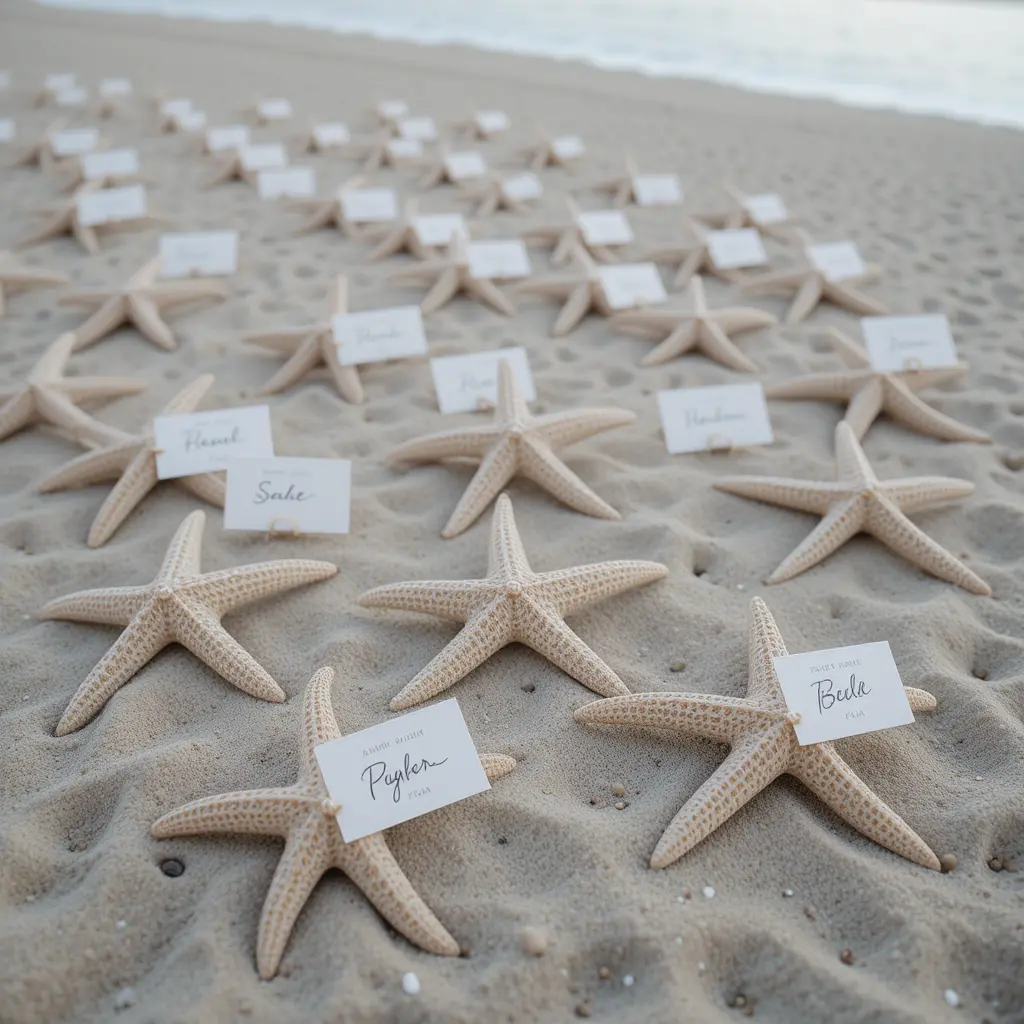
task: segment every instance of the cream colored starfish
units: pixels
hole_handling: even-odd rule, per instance
[[[261,389],[260,394],[274,394],[289,388],[318,365],[325,365],[340,395],[351,404],[361,404],[364,396],[357,365],[342,365],[339,359],[338,347],[333,336],[332,317],[348,313],[347,293],[347,277],[339,274],[331,289],[328,313],[324,319],[306,326],[259,332],[245,336],[244,341],[288,356],[287,361]]]
[[[129,378],[65,377],[64,369],[74,348],[75,336],[70,332],[62,335],[48,347],[21,386],[0,388],[0,441],[35,423],[48,423],[67,432],[79,443],[87,446],[110,443],[125,436],[122,432],[95,419],[77,407],[78,403],[106,400],[139,393],[147,387],[146,382]]]
[[[340,185],[332,196],[325,198],[295,199],[291,205],[307,214],[307,218],[295,231],[299,234],[307,233],[327,228],[336,228],[346,237],[361,239],[366,237],[366,226],[355,224],[346,218],[344,207],[344,194],[349,191],[360,188],[366,179],[362,175],[348,179]]]
[[[433,283],[420,304],[421,312],[426,315],[444,306],[460,292],[506,315],[514,315],[515,307],[490,278],[472,276],[469,264],[466,239],[461,232],[455,232],[445,254],[406,268],[392,275],[391,280],[408,282],[414,284],[424,281]]]
[[[421,260],[435,259],[441,252],[437,247],[425,245],[420,241],[415,222],[419,214],[418,199],[412,198],[405,201],[401,217],[393,221],[376,225],[368,225],[362,235],[363,240],[378,242],[366,258],[371,262],[376,262],[390,256],[406,252]]]
[[[420,162],[424,169],[424,173],[417,183],[418,189],[430,189],[446,183],[460,185],[464,182],[481,181],[483,174],[464,177],[453,176],[452,169],[448,157],[460,155],[452,152],[448,146],[440,145],[436,151],[423,158]]]
[[[676,271],[672,287],[680,291],[687,286],[694,275],[703,274],[712,275],[732,283],[742,281],[742,275],[737,270],[719,269],[712,258],[708,242],[708,230],[695,219],[687,218],[687,223],[690,233],[695,237],[693,242],[670,245],[662,245],[641,254],[636,258],[640,261],[651,261],[659,264],[666,263],[676,266]]]
[[[465,118],[457,121],[453,125],[453,129],[458,133],[464,136],[485,141],[490,140],[509,129],[510,125],[506,117],[505,123],[493,122],[485,116],[490,113],[499,113],[495,111],[475,111]]]
[[[756,228],[759,232],[783,242],[793,242],[797,220],[788,214],[784,219],[766,218],[760,215],[748,205],[749,197],[733,185],[725,181],[723,188],[729,199],[728,209],[722,213],[700,214],[700,219],[716,228],[733,229],[748,227]]]
[[[695,350],[730,368],[755,373],[758,368],[735,346],[729,334],[765,328],[777,323],[777,318],[766,312],[748,307],[738,307],[715,310],[708,310],[703,282],[700,276],[694,276],[689,283],[691,311],[637,309],[615,314],[611,319],[612,326],[637,329],[664,337],[659,345],[641,360],[641,365],[657,365]]]
[[[553,137],[545,128],[540,128],[538,140],[516,151],[515,156],[520,159],[525,159],[530,169],[535,171],[550,167],[560,167],[571,172],[585,155],[585,150],[581,147],[568,147],[563,144],[567,136]]]
[[[567,219],[548,225],[540,225],[529,228],[520,232],[520,236],[530,245],[539,245],[551,248],[551,261],[554,265],[559,266],[569,263],[575,250],[582,249],[594,258],[604,263],[617,263],[620,255],[615,250],[621,247],[588,243],[577,220],[582,211],[570,197],[565,199],[569,214]]]
[[[227,833],[269,836],[285,839],[285,846],[264,902],[257,933],[256,962],[260,978],[269,979],[276,974],[296,920],[322,875],[332,868],[342,871],[391,925],[414,944],[435,955],[458,956],[459,945],[416,892],[391,853],[382,832],[346,843],[335,818],[337,806],[332,802],[316,763],[315,748],[341,736],[332,708],[330,692],[335,670],[326,666],[315,671],[305,693],[298,779],[292,786],[228,793],[197,800],[164,815],[150,827],[155,838]],[[516,766],[515,760],[504,755],[484,754],[479,756],[489,781],[509,774]]]
[[[784,773],[796,777],[835,814],[872,841],[917,864],[938,871],[941,865],[933,851],[886,803],[874,794],[841,757],[831,741],[800,746],[772,661],[789,653],[767,605],[759,598],[752,599],[748,692],[745,698],[692,693],[641,693],[596,701],[576,710],[574,716],[579,723],[648,727],[684,735],[695,735],[731,746],[728,757],[674,817],[654,849],[649,866],[662,869],[679,859]],[[904,687],[910,706],[916,712],[934,710],[936,699],[924,690]]]
[[[52,139],[53,135],[67,128],[67,119],[60,119],[49,124],[41,135],[26,148],[11,166],[15,167],[24,166],[37,166],[43,171],[48,171],[58,162],[53,152]]]
[[[120,432],[103,446],[76,458],[43,479],[37,487],[41,493],[78,488],[113,479],[117,481],[98,511],[87,537],[88,547],[95,548],[103,545],[159,481],[156,465],[156,446],[151,422],[144,434],[132,436]],[[172,481],[208,503],[223,508],[225,499],[225,482],[219,474],[204,473],[176,478]],[[213,375],[202,375],[176,394],[157,415],[175,415],[193,412],[214,380]]]
[[[0,251],[0,317],[6,312],[6,299],[10,294],[31,288],[65,284],[70,282],[70,278],[64,273],[28,265],[16,259],[10,251]]]
[[[445,538],[452,538],[468,528],[514,476],[523,475],[572,508],[591,516],[619,520],[620,514],[596,494],[556,456],[557,449],[607,430],[636,421],[635,413],[612,408],[580,409],[534,417],[530,414],[508,360],[501,359],[498,366],[498,399],[492,426],[484,428],[474,426],[451,429],[406,442],[391,453],[387,460],[392,464],[433,462],[451,458],[479,459],[479,467],[441,534]]]
[[[350,144],[350,139],[346,137],[335,139],[326,139],[319,129],[326,126],[311,123],[308,132],[303,140],[304,151],[308,153],[323,153],[340,149],[347,150]],[[347,136],[347,127],[338,123],[338,128],[345,128],[344,136]]]
[[[339,571],[333,563],[302,559],[276,560],[202,574],[199,568],[205,513],[195,510],[183,520],[171,541],[159,571],[151,583],[140,586],[102,588],[78,592],[47,603],[39,612],[40,619],[85,622],[125,627],[120,636],[79,687],[57,725],[54,735],[63,736],[82,728],[96,716],[111,697],[168,644],[179,643],[233,685],[257,698],[282,703],[287,696],[274,680],[221,625],[222,617],[259,599],[330,578]]]
[[[623,173],[593,183],[583,187],[588,191],[609,195],[611,199],[612,208],[624,208],[634,203],[639,204],[636,183],[637,178],[643,176],[633,156],[626,156]]]
[[[493,515],[487,577],[478,580],[402,582],[376,588],[360,596],[359,605],[430,614],[465,624],[453,640],[390,701],[390,708],[398,712],[442,693],[508,644],[518,642],[532,648],[592,691],[605,696],[629,693],[623,682],[565,623],[563,618],[595,602],[664,577],[669,572],[663,564],[644,561],[611,561],[542,573],[532,571],[515,524],[511,502],[507,495],[500,495]]]
[[[227,299],[227,290],[223,283],[210,279],[188,279],[177,281],[158,281],[161,261],[156,257],[135,273],[120,287],[88,289],[63,296],[58,300],[59,305],[98,307],[76,330],[76,350],[87,348],[127,323],[131,324],[145,337],[159,348],[169,351],[177,349],[177,340],[161,316],[162,309],[207,298]]]
[[[939,385],[963,376],[970,368],[962,362],[952,366],[898,371],[875,371],[865,351],[851,339],[837,329],[829,327],[826,332],[830,342],[848,368],[844,371],[816,373],[764,389],[766,397],[774,399],[815,399],[846,404],[845,422],[849,424],[858,440],[862,438],[878,416],[885,412],[894,420],[920,433],[949,441],[992,442],[989,435],[959,422],[927,405],[915,392],[922,389]]]
[[[766,477],[727,477],[714,481],[714,488],[733,494],[822,516],[822,521],[798,547],[768,578],[767,584],[789,580],[824,560],[859,532],[867,532],[899,554],[938,578],[954,583],[975,594],[991,595],[990,586],[911,522],[904,513],[919,510],[945,500],[965,497],[974,491],[974,485],[966,480],[937,477],[921,477],[878,481],[849,424],[841,421],[835,429],[837,479],[835,483]]]
[[[214,154],[218,165],[212,176],[202,183],[201,188],[210,189],[220,185],[236,181],[241,181],[251,185],[256,183],[258,176],[258,172],[248,170],[244,164],[240,146]]]
[[[509,183],[519,177],[519,175],[504,176],[496,172],[490,172],[483,179],[461,185],[462,191],[458,197],[477,204],[474,216],[487,217],[504,210],[520,214],[532,213],[534,199],[539,197],[520,198],[509,193]]]
[[[368,173],[386,166],[397,167],[406,166],[422,158],[422,145],[418,148],[418,152],[406,155],[391,145],[397,141],[393,131],[388,128],[377,133],[370,141],[359,143],[352,143],[350,147],[352,153],[362,159],[362,169]]]

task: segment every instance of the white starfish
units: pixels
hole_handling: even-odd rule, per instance
[[[782,219],[768,218],[758,215],[757,211],[748,205],[748,196],[729,182],[724,182],[723,188],[729,199],[729,206],[725,212],[699,215],[701,220],[717,228],[734,229],[749,227],[756,228],[761,234],[769,236],[783,242],[792,242],[796,233],[795,226],[799,221],[788,214]]]
[[[610,316],[616,313],[608,301],[597,267],[587,251],[577,246],[571,251],[571,262],[577,268],[573,272],[534,278],[519,282],[511,287],[514,293],[554,298],[564,303],[552,329],[552,335],[558,338],[567,334],[592,310],[603,316]]]
[[[402,214],[397,220],[377,225],[368,225],[362,235],[363,239],[377,243],[367,257],[370,262],[376,262],[392,255],[407,252],[421,260],[435,259],[441,254],[438,247],[425,245],[421,242],[416,226],[416,221],[419,215],[418,200],[412,197],[404,203]]]
[[[676,266],[672,287],[677,290],[685,288],[694,276],[700,274],[712,275],[734,284],[744,278],[738,270],[719,269],[713,260],[708,242],[708,230],[692,217],[685,220],[694,241],[668,245],[660,245],[637,256],[638,261],[651,261],[659,264],[666,263]]]
[[[345,216],[344,196],[346,192],[357,189],[366,181],[361,175],[344,180],[331,197],[293,200],[292,206],[308,214],[306,220],[296,229],[296,233],[303,234],[327,228],[337,228],[344,236],[363,240],[367,235],[365,226],[351,222]]]
[[[10,251],[0,251],[0,317],[6,312],[6,298],[17,291],[38,287],[44,287],[69,283],[70,278],[64,273],[26,264],[16,259]]]
[[[612,246],[601,244],[588,243],[578,220],[582,212],[578,205],[570,198],[565,198],[569,216],[552,224],[534,226],[520,232],[520,237],[530,245],[539,245],[551,248],[551,263],[558,267],[570,262],[574,251],[581,249],[602,263],[617,263],[620,257]]]

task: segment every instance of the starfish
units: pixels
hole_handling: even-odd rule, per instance
[[[433,462],[455,457],[479,459],[479,467],[441,534],[445,538],[455,537],[470,526],[511,479],[520,474],[527,477],[572,508],[591,516],[609,519],[620,519],[620,514],[597,495],[555,455],[557,449],[606,430],[634,422],[637,416],[632,412],[611,408],[580,409],[534,417],[530,414],[508,360],[501,359],[498,366],[498,399],[492,426],[485,428],[474,426],[451,429],[406,442],[389,455],[390,464]]]
[[[129,322],[145,337],[159,348],[169,351],[177,349],[175,337],[160,315],[164,308],[207,298],[224,299],[228,295],[222,282],[206,279],[157,282],[161,262],[159,257],[152,260],[131,276],[124,285],[110,289],[92,289],[71,293],[58,299],[59,305],[98,307],[76,331],[76,350],[87,348]]]
[[[155,441],[151,424],[142,435],[126,435],[120,432],[112,439],[105,440],[102,447],[78,457],[44,478],[37,487],[41,493],[77,488],[113,479],[117,481],[94,518],[87,539],[88,547],[95,548],[103,545],[158,482]],[[221,476],[213,472],[175,478],[173,482],[212,505],[223,508],[225,497],[225,483]],[[213,375],[202,375],[176,394],[157,415],[176,415],[192,412],[214,381]]]
[[[339,122],[328,124],[311,124],[303,143],[305,153],[321,153],[336,149],[349,147],[350,141],[347,126]]]
[[[624,172],[615,176],[595,182],[588,186],[584,186],[585,190],[610,195],[612,208],[624,208],[633,203],[639,204],[636,183],[636,179],[641,176],[641,172],[636,162],[632,156],[626,156]]]
[[[544,129],[540,127],[537,141],[518,150],[515,155],[521,159],[525,159],[530,169],[535,171],[554,166],[561,167],[571,172],[577,163],[586,154],[582,143],[574,137],[553,137]],[[574,140],[574,144],[570,145],[565,144],[568,139]]]
[[[673,282],[673,288],[680,290],[686,287],[694,275],[707,274],[715,276],[732,283],[742,280],[742,275],[735,270],[719,269],[713,261],[708,243],[708,230],[693,218],[688,218],[687,223],[694,238],[694,242],[660,246],[637,256],[638,260],[676,265],[676,272]]]
[[[359,605],[430,614],[466,624],[450,643],[390,701],[391,710],[400,711],[431,698],[446,690],[508,644],[518,642],[532,648],[589,689],[606,697],[630,692],[622,681],[566,624],[563,618],[595,602],[662,578],[669,572],[663,564],[645,561],[611,561],[542,573],[532,571],[516,527],[511,500],[504,494],[498,497],[492,523],[487,577],[480,580],[404,582],[378,587],[360,596]]]
[[[404,144],[406,140],[396,139],[392,130],[385,129],[374,136],[370,141],[352,144],[351,149],[363,162],[362,167],[364,171],[371,172],[386,166],[397,167],[414,162],[422,157],[422,144],[415,148],[416,152],[404,153],[400,148],[391,146],[395,141]]]
[[[239,181],[254,185],[257,179],[258,172],[250,171],[244,165],[240,148],[233,148],[224,153],[216,154],[219,165],[213,175],[199,186],[205,189],[210,189],[222,184]]]
[[[343,197],[346,192],[357,189],[364,183],[365,178],[358,176],[347,179],[337,188],[332,196],[325,198],[297,199],[292,202],[296,209],[305,211],[308,215],[307,219],[296,229],[296,233],[301,234],[315,231],[325,228],[337,228],[344,236],[360,239],[365,237],[365,228],[348,220],[345,215]]]
[[[140,586],[102,588],[78,592],[47,603],[38,614],[41,619],[85,622],[125,627],[121,635],[79,687],[56,726],[55,736],[64,736],[82,728],[95,717],[111,697],[162,649],[176,641],[233,685],[259,699],[282,703],[287,696],[274,680],[220,624],[223,616],[262,598],[329,578],[339,571],[333,563],[301,559],[270,561],[202,574],[199,567],[205,513],[197,510],[187,516],[176,531],[153,582]]]
[[[566,202],[569,212],[569,218],[550,225],[535,226],[520,232],[520,236],[529,244],[551,247],[551,261],[556,267],[570,262],[573,252],[578,249],[583,249],[594,258],[604,263],[616,263],[619,258],[613,248],[607,245],[591,244],[587,242],[578,221],[581,211],[572,199],[567,198]]]
[[[532,172],[525,172],[521,175],[503,176],[496,172],[489,172],[482,180],[462,185],[462,192],[458,198],[478,203],[474,216],[481,217],[490,216],[502,210],[523,214],[532,212],[531,202],[542,194],[542,185]],[[536,182],[536,195],[520,197],[514,194],[514,187],[509,184],[528,175]]]
[[[975,594],[991,595],[991,587],[912,523],[904,513],[922,509],[941,501],[965,497],[974,491],[974,485],[966,480],[937,477],[923,477],[878,481],[849,424],[841,420],[835,431],[837,478],[836,483],[753,476],[725,477],[713,482],[714,487],[725,492],[822,516],[822,521],[765,582],[772,583],[787,581],[819,563],[860,532],[869,533],[894,551],[936,577],[954,583]]]
[[[419,215],[418,199],[407,199],[403,208],[403,215],[397,220],[383,224],[368,226],[361,237],[365,240],[378,242],[367,258],[371,262],[376,262],[392,255],[407,252],[421,260],[436,258],[440,251],[435,247],[425,245],[420,241],[415,222]]]
[[[909,860],[938,872],[939,860],[923,840],[857,776],[829,742],[800,745],[771,659],[788,655],[787,649],[770,611],[760,598],[752,599],[748,693],[745,698],[692,693],[639,693],[593,702],[576,710],[573,717],[580,723],[650,727],[678,734],[694,734],[732,747],[726,759],[675,816],[657,844],[649,862],[652,868],[665,868],[688,852],[782,774],[796,777],[840,818],[876,843]],[[934,710],[936,699],[925,690],[904,687],[907,698],[914,712]]]
[[[85,166],[82,156],[70,162],[69,173],[62,186],[63,190],[67,192],[73,192],[89,182],[98,182],[101,188],[120,187],[136,183],[150,184],[151,180],[138,171],[122,173],[108,173],[99,178],[86,179],[85,174]]]
[[[34,423],[47,423],[67,431],[78,442],[85,445],[104,444],[125,437],[121,432],[98,421],[77,407],[78,402],[100,401],[139,393],[147,387],[144,381],[125,378],[81,377],[64,377],[64,369],[74,348],[75,335],[69,332],[62,335],[48,347],[30,372],[24,383],[15,388],[0,388],[0,441]]]
[[[287,355],[287,361],[260,390],[261,395],[279,393],[294,384],[314,367],[325,364],[338,391],[345,400],[353,404],[361,404],[364,397],[357,366],[342,364],[339,360],[338,347],[334,340],[332,318],[348,312],[346,275],[338,275],[330,292],[329,309],[324,319],[306,326],[268,331],[247,335],[243,340],[247,343]]]
[[[614,315],[611,319],[612,326],[637,329],[662,336],[664,340],[641,360],[641,365],[656,365],[695,350],[730,368],[754,373],[758,369],[735,345],[728,335],[767,327],[777,323],[777,318],[766,312],[748,307],[738,307],[715,310],[708,310],[703,282],[700,276],[694,276],[689,283],[691,311],[643,309],[629,310]]]
[[[894,420],[920,433],[949,441],[991,442],[991,436],[959,422],[927,405],[915,392],[922,389],[939,385],[958,378],[969,371],[969,366],[961,362],[952,366],[898,371],[875,371],[865,351],[851,339],[837,329],[829,327],[826,332],[828,339],[848,368],[843,371],[812,374],[766,388],[765,397],[776,399],[816,399],[847,404],[844,421],[850,425],[856,438],[861,440],[880,413],[886,413]]]
[[[464,136],[485,141],[492,139],[497,135],[504,133],[510,128],[510,122],[502,111],[481,110],[472,112],[469,116],[453,124],[454,130]]]
[[[792,242],[794,235],[795,218],[788,215],[783,219],[765,219],[747,204],[750,198],[730,183],[724,182],[723,188],[730,200],[729,207],[725,212],[716,214],[701,214],[700,219],[716,228],[732,229],[748,227],[756,228],[761,234],[769,236],[783,242]]]
[[[270,980],[276,973],[297,918],[322,875],[333,867],[343,872],[360,889],[380,914],[412,943],[435,955],[458,956],[460,947],[415,890],[389,850],[383,832],[345,843],[335,816],[339,806],[333,803],[323,782],[315,756],[315,747],[341,737],[330,700],[334,669],[325,666],[315,672],[305,691],[298,780],[292,786],[228,793],[197,800],[162,816],[150,828],[155,838],[230,833],[280,837],[286,843],[262,909],[257,936],[256,960],[259,977]],[[515,760],[504,755],[482,754],[479,759],[491,782],[510,773],[516,766]]]
[[[447,146],[441,145],[436,152],[428,156],[421,162],[425,169],[424,175],[417,183],[418,189],[429,189],[445,183],[460,185],[462,182],[479,181],[487,174],[485,162],[483,172],[479,174],[472,174],[464,176],[453,176],[452,167],[449,162],[449,157],[464,155],[460,152],[453,153]],[[475,151],[467,155],[479,157],[479,153]]]
[[[52,136],[67,127],[67,122],[64,118],[51,123],[35,141],[21,153],[11,166],[15,167],[24,166],[37,166],[43,171],[49,171],[58,161],[53,152],[52,143]]]
[[[66,274],[28,265],[18,261],[10,251],[0,251],[0,316],[4,315],[7,296],[17,291],[35,287],[42,287],[69,283],[70,279]]]
[[[474,277],[470,273],[466,239],[461,232],[455,232],[445,254],[404,269],[391,276],[393,280],[402,280],[414,284],[423,280],[432,281],[432,285],[420,304],[421,313],[428,314],[444,306],[460,292],[464,293],[506,315],[514,315],[515,307],[490,278]]]

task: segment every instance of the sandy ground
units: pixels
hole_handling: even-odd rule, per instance
[[[548,337],[555,307],[525,300],[512,320],[461,299],[427,321],[432,355],[526,345],[537,382],[539,412],[603,403],[636,411],[637,423],[578,445],[568,464],[624,514],[621,523],[587,519],[521,480],[509,488],[531,560],[538,570],[633,556],[667,563],[669,578],[576,615],[570,622],[634,691],[746,692],[747,602],[764,594],[793,652],[888,638],[906,683],[933,691],[939,708],[912,726],[841,742],[843,757],[941,854],[959,858],[952,874],[930,873],[865,840],[792,780],[781,779],[672,868],[652,872],[646,862],[666,823],[724,757],[715,743],[577,726],[570,714],[592,695],[527,648],[508,648],[453,688],[480,749],[514,754],[519,768],[487,794],[393,829],[387,839],[409,878],[470,955],[436,959],[396,936],[343,875],[325,876],[301,914],[275,981],[260,983],[253,964],[257,920],[281,844],[245,836],[154,841],[147,828],[160,814],[200,795],[290,783],[296,771],[302,690],[317,665],[337,668],[333,707],[345,732],[381,721],[390,699],[454,634],[448,623],[357,608],[363,590],[400,579],[472,577],[484,572],[489,514],[452,542],[438,537],[472,470],[456,465],[393,473],[383,458],[399,441],[474,417],[440,418],[425,362],[366,367],[364,406],[346,405],[325,381],[310,380],[270,400],[278,452],[355,460],[351,535],[290,541],[222,531],[220,512],[210,509],[202,557],[208,570],[279,556],[330,559],[341,567],[336,579],[251,607],[226,623],[290,695],[282,706],[241,695],[178,646],[161,653],[82,731],[58,740],[53,727],[76,687],[116,636],[112,628],[35,620],[44,601],[81,588],[149,581],[178,522],[199,503],[174,486],[160,486],[102,550],[83,543],[105,486],[41,497],[36,482],[77,453],[73,443],[35,428],[0,445],[0,1020],[7,1024],[65,1021],[568,1021],[581,1003],[600,1021],[799,1021],[1019,1021],[1024,1018],[1024,873],[991,870],[993,857],[1024,870],[1023,768],[1024,376],[1024,134],[458,49],[430,49],[272,27],[61,13],[6,1],[0,9],[0,61],[15,81],[0,103],[24,142],[55,115],[29,109],[21,91],[49,71],[72,70],[89,86],[105,75],[129,75],[144,96],[166,85],[222,123],[259,96],[287,96],[297,120],[257,134],[297,142],[308,116],[365,126],[368,103],[399,96],[443,122],[488,105],[509,111],[514,131],[482,147],[494,164],[543,123],[584,136],[591,154],[578,177],[600,176],[630,150],[646,170],[680,172],[693,210],[718,205],[725,175],[751,191],[779,191],[822,240],[851,237],[888,275],[873,291],[897,312],[944,311],[972,372],[962,385],[933,395],[936,407],[993,435],[993,446],[942,443],[880,422],[865,447],[881,477],[934,474],[970,478],[975,496],[915,520],[993,585],[993,598],[978,598],[920,572],[867,537],[855,540],[822,566],[780,587],[760,582],[813,526],[812,518],[717,493],[709,485],[727,472],[829,477],[837,406],[772,402],[776,444],[729,455],[667,456],[653,396],[661,388],[749,379],[696,356],[641,370],[650,342],[617,333],[596,317],[563,341]],[[209,168],[179,136],[161,136],[141,98],[103,128],[112,141],[140,147],[154,205],[180,230],[237,226],[243,261],[227,302],[175,316],[180,351],[166,355],[127,329],[73,358],[72,372],[141,376],[149,391],[99,410],[100,419],[132,430],[197,373],[217,374],[206,408],[248,401],[279,364],[240,345],[242,332],[318,316],[333,274],[348,271],[354,310],[415,299],[384,279],[397,264],[366,266],[365,248],[328,231],[295,238],[296,215],[241,183],[201,192]],[[48,343],[80,320],[47,289],[14,297],[0,327],[0,384],[19,382]],[[855,320],[823,309],[801,328],[772,329],[740,341],[767,382],[837,366],[820,328]],[[113,234],[94,258],[65,238],[31,249],[29,259],[66,270],[79,285],[119,282],[155,252],[155,230]],[[29,229],[28,209],[57,196],[57,182],[33,170],[0,170],[0,249]],[[630,211],[647,244],[678,234],[679,211]],[[325,192],[355,169],[339,154],[311,158]],[[555,213],[569,178],[550,170],[544,209]],[[373,179],[411,194],[411,175],[388,170]],[[523,928],[543,931],[543,956],[522,951]],[[526,222],[504,214],[486,228],[497,238]],[[452,209],[451,189],[428,193],[427,210]],[[404,972],[420,976],[420,996],[402,994]],[[711,301],[735,302],[735,290],[714,282]],[[158,864],[177,856],[186,871],[170,879]]]

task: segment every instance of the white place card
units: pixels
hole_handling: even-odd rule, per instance
[[[468,239],[470,230],[462,214],[446,213],[448,214],[430,214],[418,216],[413,219],[413,226],[417,237],[420,243],[425,246],[447,246],[455,234],[459,233]]]
[[[668,453],[675,454],[743,446],[772,444],[773,436],[762,385],[758,383],[688,388],[658,391],[657,398]]]
[[[207,122],[207,116],[204,112],[196,110],[190,110],[174,117],[174,121],[179,130],[189,132],[198,131],[205,127]]]
[[[660,273],[654,263],[643,263],[606,265],[598,268],[598,273],[604,294],[609,306],[615,310],[620,310],[661,303],[667,301],[667,296]]]
[[[347,844],[490,789],[490,785],[456,699],[452,698],[314,747],[315,756],[331,800],[340,807],[336,816],[343,839]]]
[[[313,129],[313,135],[318,147],[325,148],[344,145],[348,143],[351,137],[348,127],[343,123],[326,123],[315,125]]]
[[[50,146],[53,153],[56,157],[78,156],[90,152],[95,149],[99,141],[99,134],[96,128],[82,128],[80,129],[71,129],[54,132],[50,137]]]
[[[752,219],[761,224],[769,225],[783,222],[787,220],[789,216],[788,211],[779,194],[770,193],[747,196],[743,199],[742,204]]]
[[[630,243],[635,239],[629,220],[622,211],[615,210],[584,211],[576,216],[576,221],[582,233],[584,242],[589,245],[621,245]]]
[[[315,170],[308,166],[292,167],[260,170],[257,179],[257,190],[261,199],[276,199],[284,197],[295,198],[304,198],[316,196]]]
[[[528,277],[533,272],[526,245],[522,240],[501,240],[497,241],[471,242],[467,246],[470,277],[474,278],[503,279],[508,280]]]
[[[247,145],[239,148],[238,152],[243,170],[248,173],[252,173],[266,169],[283,168],[288,165],[288,155],[283,145],[279,143],[262,143],[264,144]]]
[[[386,148],[389,154],[393,159],[400,160],[414,159],[422,156],[424,152],[422,142],[417,139],[395,138],[388,141]]]
[[[487,171],[487,165],[482,155],[476,151],[463,151],[447,154],[443,162],[449,179],[455,182],[482,177]]]
[[[474,117],[475,123],[480,132],[488,135],[495,134],[508,130],[510,126],[510,119],[506,112],[499,110],[483,110],[477,112]]]
[[[101,180],[105,178],[137,174],[140,168],[138,152],[135,148],[120,148],[87,153],[80,158],[83,178],[87,181]]]
[[[260,101],[258,105],[258,113],[261,118],[265,120],[283,120],[288,119],[292,116],[293,112],[292,104],[287,99],[277,98]]]
[[[274,457],[269,406],[261,405],[155,417],[153,424],[158,479],[169,479],[224,470],[233,459]]]
[[[398,205],[396,193],[392,189],[382,188],[370,189],[343,189],[338,192],[344,219],[353,223],[374,223],[394,221],[398,215]]]
[[[2,118],[0,121],[0,142],[11,141],[15,136],[15,122],[10,118]]]
[[[250,145],[251,132],[249,126],[238,124],[212,127],[207,129],[205,139],[206,148],[211,152],[219,152],[231,149],[240,149]]]
[[[159,254],[161,262],[161,277],[168,279],[175,279],[196,276],[203,277],[232,275],[236,272],[238,260],[238,231],[217,231],[213,232],[179,233],[161,235],[159,242]]]
[[[726,270],[767,265],[768,257],[759,232],[753,228],[714,230],[707,234],[706,243],[711,260],[717,270]]]
[[[543,186],[538,176],[532,172],[526,172],[503,179],[501,186],[502,191],[508,199],[517,202],[538,198],[543,194]]]
[[[929,315],[865,317],[861,319],[861,328],[871,365],[876,370],[883,372],[952,366],[959,361],[947,316],[938,314]]]
[[[422,142],[433,141],[437,139],[437,131],[434,119],[428,116],[406,117],[398,121],[397,128],[400,137],[407,140],[416,140]]]
[[[502,360],[508,361],[526,402],[532,402],[536,396],[526,350],[521,347],[430,359],[430,364],[440,412],[445,414],[480,410],[482,402],[493,405],[497,402],[498,368]]]
[[[99,83],[98,90],[100,96],[106,99],[131,95],[133,90],[131,81],[126,78],[105,78]]]
[[[192,100],[185,98],[180,98],[176,99],[162,101],[160,109],[162,116],[173,118],[178,118],[192,111]]]
[[[823,274],[827,280],[834,282],[860,277],[866,273],[867,268],[855,244],[848,241],[812,244],[806,247],[806,253],[813,266]]]
[[[427,344],[421,311],[417,304],[335,316],[332,320],[333,337],[338,349],[339,362],[344,365],[358,365],[427,354]]]
[[[44,82],[44,88],[51,92],[56,92],[75,87],[76,83],[75,75],[71,73],[51,73],[46,75]]]
[[[637,204],[641,206],[652,206],[679,205],[684,201],[684,193],[679,177],[673,174],[641,174],[633,177],[633,191]]]
[[[147,208],[146,188],[140,184],[118,188],[104,189],[78,196],[76,200],[77,217],[82,226],[93,226],[137,219],[146,216]]]
[[[773,657],[774,668],[789,710],[800,716],[794,727],[800,745],[815,744],[912,723],[914,717],[888,642],[883,641],[791,655]]]
[[[379,116],[386,120],[396,120],[405,116],[408,112],[408,105],[405,101],[399,100],[387,100],[379,103],[377,109]]]
[[[585,145],[580,137],[573,135],[563,135],[552,140],[551,149],[555,156],[563,160],[581,158],[585,152]]]
[[[67,107],[76,107],[85,105],[88,99],[88,95],[87,90],[82,87],[76,86],[71,88],[58,91],[55,96],[55,102],[58,106]]]
[[[340,459],[276,457],[267,459],[236,459],[227,466],[226,496],[223,521],[224,529],[288,532],[307,534],[347,534],[350,527],[351,461]]]

